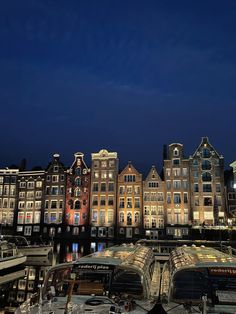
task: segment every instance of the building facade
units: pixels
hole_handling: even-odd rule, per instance
[[[218,153],[210,143],[207,137],[203,137],[200,144],[192,156],[190,156],[190,173],[191,197],[192,219],[194,225],[217,225],[224,222],[225,216],[225,203],[224,199],[225,195],[224,186],[224,157],[218,154]]]
[[[17,169],[11,169],[5,168],[7,169],[0,169],[0,224],[1,230],[2,232],[2,228],[8,228],[12,229],[13,228],[14,220],[14,216],[16,211],[17,205],[17,178],[19,170]]]
[[[45,197],[44,200],[43,235],[44,237],[48,237],[60,236],[63,230],[63,225],[65,209],[66,171],[66,170],[63,164],[60,160],[60,154],[54,154],[52,160],[49,164],[46,170],[45,177],[45,188],[44,193]]]
[[[25,171],[19,172],[18,177],[18,205],[16,213],[17,218],[16,225],[16,230],[18,234],[28,237],[38,237],[42,233],[41,226],[42,228],[41,222],[43,214],[43,203],[44,189],[45,171]]]
[[[116,152],[109,152],[105,149],[101,149],[98,153],[92,153],[91,178],[90,203],[90,214],[91,236],[93,238],[108,238],[113,239],[115,235],[116,219],[116,197],[117,185],[118,163],[118,158]]]
[[[190,202],[189,179],[189,160],[184,157],[183,145],[178,143],[169,144],[168,159],[164,160],[164,168],[165,186],[166,194],[165,198],[166,218],[166,234],[175,238],[180,238],[184,236],[188,236],[189,231],[190,219]]]
[[[144,234],[146,238],[154,239],[158,239],[159,237],[164,235],[164,217],[165,217],[164,213],[165,205],[164,201],[165,189],[165,184],[161,179],[155,167],[156,166],[152,166],[143,184],[143,220]]]
[[[143,183],[142,176],[130,162],[118,175],[118,168],[119,160],[116,152],[110,152],[104,149],[92,154],[91,170],[86,166],[83,153],[76,153],[71,168],[65,168],[61,161],[59,154],[54,154],[52,160],[45,170],[20,171],[19,169],[0,169],[0,229],[6,233],[15,231],[19,234],[30,237],[36,237],[41,234],[46,238],[73,236],[81,238],[89,238],[93,241],[95,250],[98,244],[111,242],[115,239],[137,239],[143,236],[150,238],[159,238],[165,235],[176,238],[187,237],[191,226],[201,230],[203,226],[214,226],[229,222],[236,224],[236,162],[231,163],[232,171],[228,172],[229,176],[224,181],[224,158],[214,148],[210,143],[207,137],[203,137],[195,152],[188,158],[184,157],[183,145],[178,143],[170,144],[163,158],[163,179],[153,165]]]
[[[117,221],[118,237],[128,239],[137,238],[141,237],[143,229],[142,204],[142,174],[139,173],[130,162],[128,164],[118,176],[118,184],[117,191],[118,189],[117,202]]]
[[[84,160],[84,153],[74,153],[74,161],[71,166],[67,173],[66,198],[66,207],[65,216],[66,232],[77,236],[81,235],[81,236],[85,235],[88,228],[89,222],[89,206],[90,184],[90,170],[87,166]]]
[[[236,225],[236,161],[235,161],[230,164],[231,169],[232,170],[228,172],[228,175],[225,182],[226,190],[225,188],[226,193],[225,197],[226,199],[227,213],[229,219],[228,220],[229,224]]]

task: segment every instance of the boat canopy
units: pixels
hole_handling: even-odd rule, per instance
[[[221,266],[227,267],[236,268],[236,258],[212,248],[206,247],[186,246],[182,246],[171,252],[170,257],[170,269],[172,274],[179,270],[181,270],[184,268],[188,268],[192,267],[196,268],[223,267]]]

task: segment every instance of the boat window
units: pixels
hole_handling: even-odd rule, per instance
[[[143,293],[143,288],[142,281],[140,275],[136,273],[133,271],[120,269],[115,272],[113,278],[110,291],[111,293],[116,295],[119,294],[119,295],[126,294],[133,296],[133,295],[137,296],[141,296]]]
[[[232,268],[216,268],[214,269],[209,269],[209,278],[211,297],[212,298],[214,303],[227,304],[232,303],[236,304],[236,269]]]
[[[193,270],[182,270],[184,271],[180,271],[174,276],[173,281],[173,286],[171,296],[171,298],[179,303],[184,303],[195,300],[201,300],[202,296],[206,294],[207,294],[208,288],[208,281],[205,272]]]
[[[79,277],[77,281],[76,280],[73,289],[73,294],[84,295],[104,295],[108,293],[111,274],[111,272],[101,272],[91,271],[93,272],[85,271],[79,271]]]
[[[104,295],[108,293],[111,274],[111,271],[95,271],[73,270],[73,274],[71,271],[71,268],[65,268],[63,269],[58,269],[50,274],[48,278],[47,285],[47,293],[50,293],[52,285],[54,287],[56,296],[66,296],[71,289],[73,295]]]
[[[51,286],[53,286],[55,290],[55,295],[58,296],[66,296],[68,290],[70,277],[71,277],[71,268],[69,267],[65,267],[67,268],[56,269],[48,274],[48,276],[46,284],[46,294],[49,294],[51,291]]]

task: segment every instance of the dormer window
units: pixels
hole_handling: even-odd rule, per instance
[[[172,161],[173,165],[179,165],[180,163],[180,159],[173,159]]]
[[[210,158],[211,154],[209,149],[207,148],[203,148],[202,151],[202,157],[205,158]]]

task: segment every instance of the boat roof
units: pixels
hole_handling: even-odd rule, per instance
[[[172,251],[170,255],[170,265],[173,272],[184,268],[201,267],[231,267],[236,268],[236,258],[213,248],[207,247],[186,246],[182,246]]]
[[[16,244],[21,244],[21,245],[23,244],[28,245],[27,239],[23,236],[19,235],[1,235],[1,238],[10,242],[12,242]]]
[[[113,246],[104,250],[104,251],[92,253],[92,254],[82,257],[79,260],[68,263],[59,264],[52,267],[50,271],[66,267],[80,268],[85,270],[93,269],[102,270],[111,269],[116,266],[123,266],[127,268],[134,268],[140,271],[144,271],[148,268],[154,257],[154,255],[151,248],[139,245],[133,245],[127,244],[125,245]],[[95,265],[105,265],[108,267],[92,267]]]
[[[142,265],[146,264],[147,259],[153,254],[150,248],[138,245],[121,245],[119,246],[114,246],[100,252],[96,252],[87,256],[81,258],[77,263],[82,264],[95,264],[93,263],[99,264],[112,265],[116,266],[117,265],[136,266],[143,269]]]

